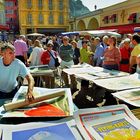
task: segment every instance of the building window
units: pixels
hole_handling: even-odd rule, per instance
[[[104,24],[108,24],[109,22],[109,16],[105,16],[103,19]]]
[[[38,8],[41,9],[43,8],[43,1],[42,0],[38,0]]]
[[[75,30],[74,29],[73,27],[75,26],[72,24],[70,24],[71,31]]]
[[[42,24],[44,20],[43,21],[43,16],[41,12],[39,15],[39,24]]]
[[[32,14],[30,12],[27,16],[27,22],[28,24],[32,24]]]
[[[0,24],[4,24],[4,13],[2,12],[0,12]]]
[[[14,5],[15,4],[11,1],[6,1],[5,4],[6,7],[13,7]]]
[[[63,0],[59,0],[59,10],[63,10],[63,6],[64,8],[63,4]]]
[[[14,11],[9,9],[10,10],[5,10],[6,14],[14,14]]]
[[[64,20],[63,13],[60,13],[59,18],[59,24],[64,24]]]
[[[32,8],[32,0],[27,0],[27,7],[28,9]]]
[[[10,18],[6,17],[6,22],[9,22],[10,20]],[[0,19],[1,19],[1,18],[0,17]]]
[[[51,13],[50,12],[49,19],[49,24],[53,24],[54,20],[53,18],[53,14]]]
[[[132,23],[136,23],[137,13],[133,13],[129,15],[128,20],[128,21]]]
[[[116,23],[117,21],[117,16],[118,15],[114,14],[110,16],[111,23]]]
[[[51,0],[49,0],[49,10],[53,10],[53,1]]]
[[[17,6],[17,2],[15,2],[14,5]]]

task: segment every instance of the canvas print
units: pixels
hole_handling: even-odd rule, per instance
[[[123,114],[127,115],[130,119],[136,121],[138,120],[132,113],[127,106],[122,104],[123,105],[116,105],[100,107],[96,108],[84,109],[79,109],[78,111],[74,112],[74,117],[76,121],[76,123],[78,127],[78,128],[83,135],[85,139],[90,140],[94,140],[94,139],[90,134],[86,128],[86,123],[91,123],[93,121],[97,121],[101,119],[111,117],[109,116],[114,116],[119,114]]]
[[[20,137],[20,140],[48,140],[46,139],[53,140],[65,140],[66,137],[67,139],[68,140],[76,140],[74,136],[70,130],[66,123],[62,124],[56,125],[55,126],[51,126],[40,128],[33,129],[20,131],[12,132],[12,140],[19,140]]]
[[[94,82],[98,85],[107,89],[112,90],[117,90],[115,91],[122,90],[136,88],[140,87],[140,76],[136,73],[128,76],[119,77],[104,79],[95,80]]]
[[[139,129],[139,126],[131,120],[124,114],[118,114],[120,115],[111,116],[107,118],[100,119],[96,121],[94,119],[92,122],[88,123],[85,125],[87,130],[89,131],[90,135],[94,138],[99,140],[103,140],[105,135],[106,135],[110,132],[116,130],[127,129],[134,131]]]
[[[77,76],[82,76],[83,73],[83,75],[84,76],[84,74],[86,74],[92,77],[93,75],[94,79],[92,80],[102,78],[118,77],[130,75],[128,73],[115,70],[109,70],[99,67],[94,67],[86,65],[87,66],[76,67],[78,68],[74,67],[68,69],[64,69],[63,71],[71,75],[71,74],[75,74]],[[81,75],[79,75],[80,73]],[[85,77],[83,77],[81,77],[83,78]]]
[[[140,107],[140,88],[136,89],[135,89],[120,91],[121,92],[112,93],[112,95],[119,99],[124,101],[127,102],[127,103],[137,107]]]
[[[15,125],[7,125],[3,126],[3,131],[2,140],[66,140],[64,139],[71,140],[83,140],[81,136],[78,131],[74,128],[72,127],[75,126],[75,121],[72,119],[61,119],[60,121],[44,122],[42,122],[26,123]]]
[[[72,100],[71,93],[69,88],[61,89],[50,89],[35,87],[34,90],[34,96],[37,97],[41,95],[50,94],[57,91],[62,91],[62,89],[65,93],[64,96],[59,96],[51,99],[36,103],[30,105],[22,108],[13,110],[14,111],[7,112],[2,116],[5,117],[47,117],[64,117],[73,115],[73,105]],[[15,96],[13,100],[13,102],[18,101],[16,100],[24,99],[27,91],[27,86],[22,86],[19,90],[17,94]]]

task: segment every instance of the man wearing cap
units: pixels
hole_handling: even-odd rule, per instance
[[[28,83],[28,89],[26,97],[27,99],[32,100],[33,98],[33,92],[34,82],[33,78],[29,72],[24,64],[24,63],[19,60],[15,58],[15,49],[13,45],[9,44],[4,44],[1,49],[2,53],[2,57],[0,59],[0,105],[4,104],[5,101],[10,99],[13,98],[18,89],[18,85],[17,78],[19,75],[27,79]]]

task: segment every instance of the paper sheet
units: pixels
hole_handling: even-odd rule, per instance
[[[83,140],[81,136],[78,131],[74,128],[75,124],[75,122],[74,120],[64,121],[65,120],[61,121],[61,119],[58,123],[58,121],[52,122],[43,122],[29,123],[14,125],[7,125],[3,126],[3,136],[2,140],[48,140],[66,140],[64,139],[71,140]]]
[[[137,124],[138,123],[133,121],[124,114],[117,114],[119,115],[114,115],[109,117],[96,120],[94,120],[89,123],[90,122],[85,123],[85,126],[88,131],[94,139],[99,140],[103,140],[105,135],[106,135],[110,132],[116,130],[120,130],[121,132],[121,129],[131,129],[133,131],[140,129],[140,126]]]
[[[103,118],[107,118],[114,115],[121,114],[126,114],[130,119],[134,121],[138,121],[138,120],[132,113],[126,105],[113,105],[111,106],[107,106],[95,108],[83,109],[79,109],[78,111],[74,112],[74,117],[78,128],[83,135],[84,139],[88,140],[92,140],[95,138],[91,138],[90,134],[89,133],[85,128],[85,124],[88,122],[89,123],[93,121],[94,120],[102,119]]]
[[[126,90],[123,91],[112,93],[112,95],[121,100],[122,100],[127,103],[137,107],[140,107],[140,88],[136,89]]]
[[[44,101],[34,104],[31,105],[27,107],[19,109],[14,110],[10,112],[7,112],[3,114],[3,117],[46,117],[44,116],[53,117],[65,117],[72,116],[73,114],[74,108],[72,100],[71,92],[69,88],[63,88],[51,89],[36,87],[34,87],[34,96],[36,97],[40,95],[46,94],[50,94],[54,92],[55,91],[59,91],[64,90],[65,92],[65,96],[59,97],[58,97]],[[27,86],[21,86],[19,90],[16,94],[14,98],[13,97],[13,102],[22,99],[24,99],[27,92]]]

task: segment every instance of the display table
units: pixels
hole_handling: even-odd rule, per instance
[[[54,81],[56,70],[57,69],[52,69],[45,65],[44,66],[42,65],[40,66],[29,67],[29,70],[32,75],[35,79],[36,82],[36,86],[41,87],[43,82],[45,82],[47,81],[43,79],[47,79],[44,77],[51,77],[49,78],[53,80],[51,81]],[[47,84],[44,85],[43,83],[43,87],[46,87]]]

